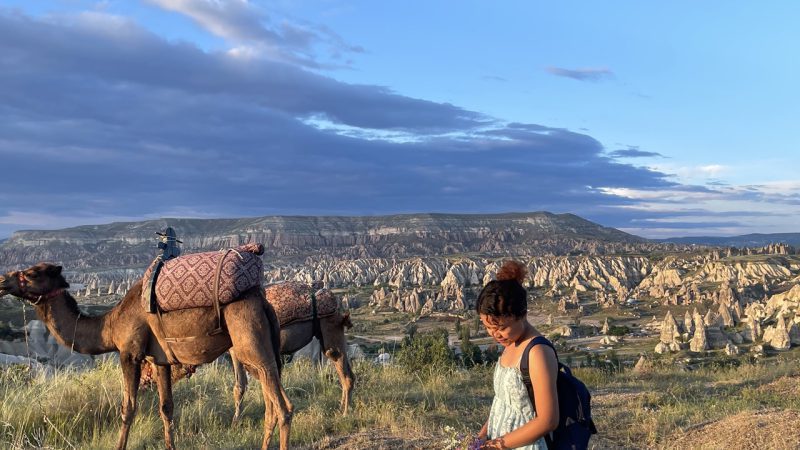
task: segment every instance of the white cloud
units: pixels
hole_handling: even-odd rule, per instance
[[[233,47],[228,51],[232,56],[252,58],[258,57],[316,68],[333,68],[340,67],[342,63],[331,61],[340,59],[343,54],[359,53],[364,51],[361,47],[348,44],[343,38],[324,26],[294,23],[286,18],[273,18],[259,5],[243,0],[146,0],[150,3],[163,9],[181,14],[189,18],[206,31],[227,41]],[[324,58],[318,55],[319,47],[323,48],[330,60],[324,64],[320,61]]]
[[[710,200],[723,196],[719,192],[707,191],[694,191],[684,190],[679,187],[675,189],[654,189],[650,190],[620,187],[599,187],[598,190],[606,194],[625,198],[633,200],[639,200],[643,201],[654,200],[664,202],[693,202]],[[625,207],[635,208],[641,205],[629,205]]]
[[[720,176],[733,174],[733,168],[729,166],[720,164],[711,164],[691,166],[683,166],[668,162],[666,163],[659,163],[648,165],[653,170],[673,174],[680,183],[705,183],[711,178],[721,177]]]
[[[716,164],[701,166],[697,168],[700,172],[709,176],[717,176],[727,170],[727,167],[722,165]]]

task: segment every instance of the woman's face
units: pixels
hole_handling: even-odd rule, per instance
[[[516,342],[525,332],[525,322],[524,318],[518,318],[510,316],[496,316],[480,314],[480,318],[489,335],[493,337],[500,345],[507,347]]]

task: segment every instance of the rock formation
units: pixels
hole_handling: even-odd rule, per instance
[[[764,331],[764,342],[770,345],[774,350],[786,350],[790,348],[791,344],[789,333],[788,333],[785,321],[782,315],[779,315],[777,323],[773,326],[767,327]]]
[[[664,344],[669,351],[680,351],[680,345],[679,341],[681,334],[678,325],[670,311],[669,310],[666,314],[661,326],[660,343]]]
[[[703,352],[709,349],[707,341],[706,328],[703,318],[699,313],[696,313],[693,318],[694,326],[694,333],[690,343],[690,350],[693,352]]]

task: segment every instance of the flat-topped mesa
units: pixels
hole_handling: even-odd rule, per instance
[[[263,242],[269,258],[291,258],[298,260],[321,253],[339,258],[436,256],[473,252],[498,255],[512,254],[522,256],[584,254],[627,254],[689,247],[681,245],[654,243],[612,228],[607,228],[574,215],[533,212],[498,214],[419,214],[351,217],[337,216],[278,216],[232,219],[167,219],[88,226],[49,231],[19,231],[0,245],[0,261],[10,266],[26,265],[39,260],[61,261],[71,268],[100,270],[122,260],[133,266],[145,266],[152,258],[152,234],[169,226],[181,231],[184,251],[193,253],[237,246],[250,242]]]

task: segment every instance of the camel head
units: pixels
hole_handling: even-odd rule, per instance
[[[69,287],[69,284],[62,275],[62,267],[47,263],[39,263],[29,268],[20,271],[10,272],[0,276],[0,297],[9,294],[26,299],[35,304],[48,300],[63,292],[64,289]]]

